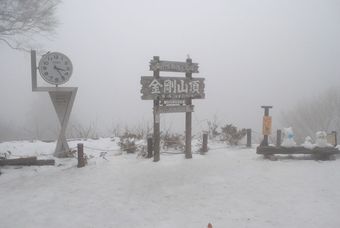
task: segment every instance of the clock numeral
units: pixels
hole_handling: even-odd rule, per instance
[[[49,65],[49,63],[50,62],[46,61],[45,60],[44,65]]]
[[[44,76],[45,74],[47,77],[48,73],[49,72],[44,72]]]

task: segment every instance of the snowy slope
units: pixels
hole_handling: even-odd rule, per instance
[[[136,154],[119,154],[116,143],[108,138],[83,142],[86,147],[85,152],[92,157],[85,168],[76,168],[76,158],[58,159],[55,167],[1,167],[0,186],[0,227],[30,227],[34,228],[47,227],[198,227],[206,227],[210,221],[214,227],[326,227],[340,227],[340,160],[319,162],[307,159],[298,160],[282,159],[275,161],[264,160],[255,153],[255,148],[221,148],[221,145],[208,145],[212,148],[220,148],[210,151],[205,155],[194,154],[193,159],[185,159],[183,154],[176,155],[162,154],[160,162],[156,163],[146,159],[138,158]],[[0,154],[10,150],[12,157],[26,155],[37,155],[41,158],[50,158],[56,143],[30,142],[21,142],[0,143]],[[103,160],[96,148],[110,150]],[[73,148],[79,142],[69,142]]]

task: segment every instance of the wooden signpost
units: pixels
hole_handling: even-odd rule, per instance
[[[264,109],[263,126],[263,132],[264,138],[262,142],[261,141],[261,146],[267,146],[269,145],[268,141],[268,137],[271,133],[271,129],[272,121],[271,117],[269,115],[269,109],[273,108],[273,106],[262,106],[260,107]]]
[[[168,61],[161,61],[158,56],[154,56],[150,63],[150,70],[153,71],[153,77],[147,76],[141,76],[141,83],[142,87],[141,91],[143,100],[153,100],[154,102],[153,112],[154,116],[154,143],[153,147],[154,153],[154,161],[160,161],[160,113],[175,113],[184,112],[186,116],[186,128],[185,133],[186,137],[185,148],[185,158],[192,158],[191,145],[192,119],[192,112],[194,111],[194,107],[192,104],[192,99],[205,99],[204,88],[204,78],[192,78],[192,73],[198,73],[198,63],[192,63],[191,59],[187,58],[186,62]],[[185,77],[160,77],[160,71],[173,72],[181,72],[185,73]]]

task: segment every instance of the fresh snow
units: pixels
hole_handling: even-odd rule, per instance
[[[210,143],[210,151],[205,155],[193,154],[193,159],[185,159],[183,154],[162,153],[160,161],[156,163],[149,159],[144,159],[135,154],[129,154],[118,152],[117,140],[104,139],[81,141],[85,145],[85,152],[89,158],[88,165],[83,168],[77,168],[77,158],[56,159],[56,166],[1,167],[0,186],[0,227],[55,228],[80,227],[84,228],[101,227],[186,227],[205,228],[209,222],[215,227],[257,227],[261,228],[270,227],[308,228],[319,227],[336,228],[340,227],[340,161],[315,161],[306,156],[299,159],[289,159],[283,157],[277,161],[266,160],[255,153],[255,147],[249,149],[242,147],[233,148],[217,143]],[[17,141],[0,143],[0,154],[7,154],[12,158],[24,156],[37,156],[41,159],[52,158],[55,143]],[[75,147],[80,141],[70,141],[70,146]]]

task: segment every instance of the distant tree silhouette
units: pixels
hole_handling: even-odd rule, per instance
[[[33,40],[33,36],[37,35],[44,36],[53,32],[58,24],[55,15],[56,6],[60,3],[60,0],[0,0],[0,40],[11,48],[21,50],[25,50],[29,49],[29,42]]]
[[[327,132],[336,131],[340,134],[340,92],[339,88],[330,88],[330,89],[316,97],[312,98],[309,100],[298,103],[292,110],[282,113],[281,120],[282,124],[287,127],[290,126],[293,128],[295,140],[300,143],[303,142],[306,136],[309,136],[315,139],[315,133],[318,131],[325,131]]]

